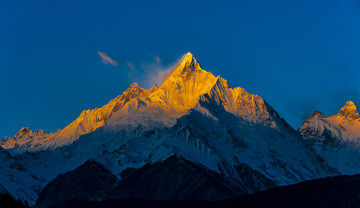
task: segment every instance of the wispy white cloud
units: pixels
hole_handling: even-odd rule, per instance
[[[132,70],[136,69],[135,68],[132,62],[128,61],[126,61],[126,63],[129,69],[130,68]]]
[[[103,52],[99,51],[97,51],[98,55],[101,57],[102,61],[105,65],[110,64],[114,66],[117,66],[118,64],[118,62],[114,60],[107,54]]]
[[[156,84],[159,86],[163,83],[173,70],[179,63],[182,59],[182,57],[178,60],[171,64],[165,66],[163,65],[160,57],[156,55],[153,59],[153,62],[145,62],[141,64],[141,71],[135,69],[130,71],[129,74],[129,78],[133,81],[137,82],[141,85],[146,88],[150,88]],[[128,66],[131,70],[131,68],[128,63]]]
[[[159,64],[161,64],[161,60],[159,56],[155,56],[155,58],[154,58],[156,63]]]

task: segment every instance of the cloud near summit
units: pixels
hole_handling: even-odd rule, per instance
[[[184,56],[174,62],[167,64],[163,65],[162,60],[159,56],[154,56],[150,62],[145,62],[141,63],[141,67],[139,69],[135,69],[134,65],[130,62],[128,60],[127,65],[131,70],[128,74],[129,75],[129,79],[140,84],[144,87],[149,89],[150,88],[154,86],[155,84],[159,86],[164,82],[174,69],[177,66]]]
[[[112,59],[107,53],[99,51],[97,51],[98,55],[101,57],[102,61],[105,65],[110,64],[114,66],[117,66],[118,64],[118,62]]]

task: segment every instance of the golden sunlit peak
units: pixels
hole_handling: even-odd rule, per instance
[[[135,82],[133,82],[130,86],[130,87],[134,87],[139,86],[139,84]]]
[[[344,107],[340,110],[338,115],[345,116],[343,117],[354,119],[359,119],[360,117],[357,109],[355,104],[351,101],[347,101]]]
[[[156,84],[150,89],[158,89],[159,88],[157,84]]]
[[[344,110],[351,111],[356,111],[357,113],[357,109],[355,104],[353,104],[355,103],[351,101],[347,101],[345,105],[342,109]]]
[[[193,61],[193,58],[196,62],[195,56],[194,58],[194,54],[193,56],[192,53],[188,52],[184,57],[183,61],[187,61],[185,62],[191,61],[189,62]]]
[[[193,55],[193,54],[189,52],[183,56],[183,58],[181,62],[184,63],[188,63],[197,62],[197,61]]]
[[[354,102],[350,101],[347,101],[345,105],[346,106],[353,108],[356,108],[356,104],[355,106]]]
[[[311,114],[311,118],[323,117],[321,118],[326,117],[328,117],[322,113],[318,111],[314,111],[312,115]]]
[[[183,56],[182,59],[179,64],[174,70],[175,74],[178,73],[183,73],[187,71],[193,71],[199,69],[201,69],[199,64],[193,55],[189,52]]]
[[[226,80],[219,75],[219,76],[216,77],[217,81],[217,82],[221,83],[224,87],[229,88],[230,88],[230,85],[227,80]]]
[[[193,54],[190,52],[188,52],[185,56],[189,57],[193,57]]]
[[[138,83],[134,82],[129,86],[129,88],[121,95],[126,94],[130,94],[128,93],[133,94],[135,92],[136,95],[139,91],[140,92],[144,91],[144,89],[140,87]]]
[[[142,89],[139,85],[138,83],[134,82],[129,86],[128,90],[129,89],[139,89],[137,88],[141,89],[140,88]]]

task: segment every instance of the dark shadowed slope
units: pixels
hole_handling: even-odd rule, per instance
[[[29,206],[27,202],[23,202],[19,199],[16,200],[16,199],[9,194],[7,193],[3,194],[0,194],[0,207],[3,208],[29,208]]]
[[[71,200],[57,207],[65,208],[86,207],[100,207],[107,208],[120,207],[124,208],[128,207],[135,208],[151,208],[155,207],[160,208],[172,208],[176,207],[197,208],[221,208],[225,207],[234,208],[253,207],[280,208],[299,208],[346,207],[360,207],[360,175],[355,175],[353,176],[340,176],[322,179],[308,181],[293,185],[271,189],[266,191],[222,201],[213,202],[195,201],[161,202],[157,201],[139,200],[120,200],[116,199],[99,202],[95,202],[82,200]]]
[[[241,204],[247,207],[304,207],[308,208],[312,207],[316,208],[321,207],[360,207],[360,175],[355,175],[353,176],[340,176],[314,180],[299,183],[299,184],[276,188],[269,190],[222,202],[218,202],[218,205],[225,207],[237,207]],[[212,207],[211,205],[206,207]]]
[[[60,204],[68,200],[73,199],[101,200],[102,200],[105,195],[107,190],[112,188],[117,180],[115,176],[113,175],[101,165],[99,163],[90,160],[85,163],[81,166],[74,170],[64,174],[61,174],[55,179],[47,185],[41,193],[36,204],[40,207],[45,207]]]
[[[163,200],[169,201],[188,200],[219,200],[237,196],[238,195],[246,193],[236,182],[217,173],[216,173],[201,165],[195,164],[177,156],[172,156],[164,161],[152,164],[148,164],[139,169],[123,171],[123,178],[109,194],[106,198],[129,199],[133,198],[140,199]]]
[[[71,199],[79,199],[97,201],[105,199],[138,199],[170,201],[189,200],[219,200],[231,198],[246,193],[240,185],[231,179],[214,172],[199,164],[195,164],[184,159],[178,156],[173,156],[161,162],[146,165],[138,169],[128,169],[122,172],[120,181],[115,176],[98,163],[94,161],[89,161],[75,170],[60,175],[46,186],[40,195],[37,204],[40,207],[55,206]]]

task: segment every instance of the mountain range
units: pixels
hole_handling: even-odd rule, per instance
[[[22,128],[14,137],[4,138],[0,143],[0,191],[21,199],[39,207],[56,206],[69,200],[76,199],[99,201],[117,199],[168,200],[172,201],[195,200],[221,200],[313,179],[339,175],[360,173],[360,118],[355,105],[349,100],[336,116],[327,116],[317,111],[296,131],[260,96],[251,94],[241,87],[232,88],[226,80],[202,69],[199,63],[191,53],[187,53],[172,71],[160,86],[155,85],[150,89],[143,89],[136,83],[131,84],[127,90],[104,106],[96,109],[83,111],[77,119],[66,127],[53,133],[48,133],[41,130],[33,131],[26,127]]]

